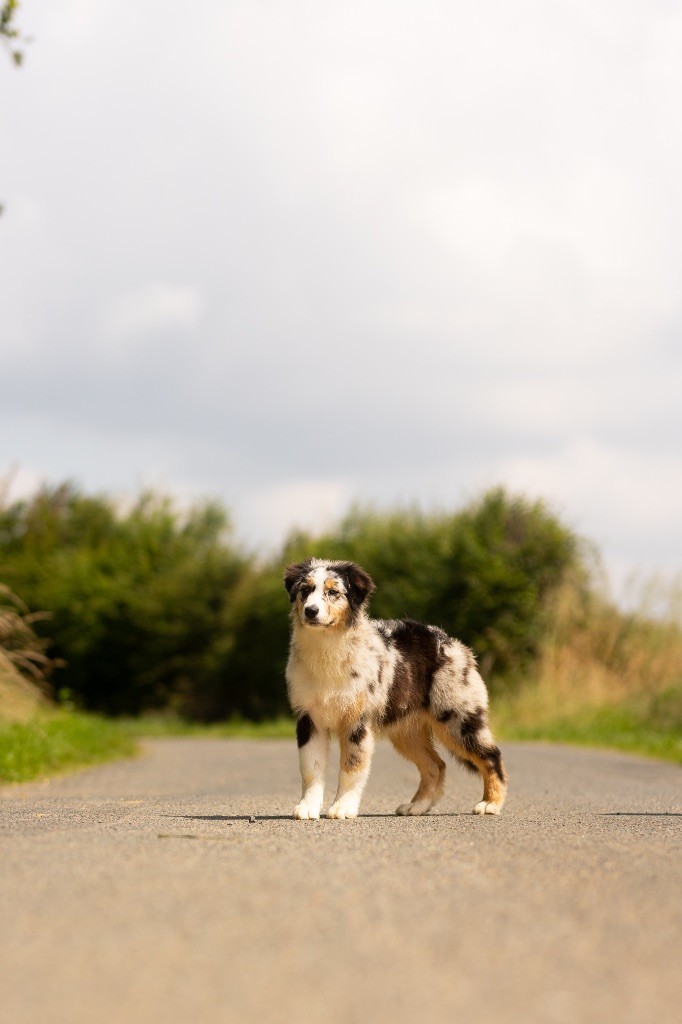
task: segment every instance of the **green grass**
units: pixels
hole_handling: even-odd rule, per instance
[[[210,724],[193,723],[172,715],[157,714],[140,716],[140,718],[123,720],[133,736],[140,737],[191,736],[225,738],[266,739],[293,739],[295,735],[295,725],[292,718],[284,716],[263,722],[251,722],[237,716],[227,721]]]
[[[113,759],[131,757],[138,752],[140,740],[146,737],[189,736],[261,739],[282,738],[294,740],[294,724],[286,716],[259,724],[238,719],[211,725],[200,725],[167,715],[146,716],[135,719],[113,719],[72,711],[60,710],[37,715],[25,723],[0,724],[0,782],[20,782],[53,775]],[[513,740],[557,742],[613,749],[659,758],[682,764],[682,690],[675,688],[655,697],[576,711],[541,722],[515,714],[514,704],[501,699],[493,702],[493,722],[501,739]]]
[[[139,749],[139,740],[146,737],[186,736],[252,738],[257,739],[294,738],[294,725],[291,719],[282,718],[262,723],[254,723],[237,719],[212,725],[201,725],[187,722],[172,716],[146,716],[136,719],[111,719],[96,715],[64,710],[38,714],[24,723],[0,723],[0,783],[21,782],[62,773],[82,767],[115,759],[135,756]]]
[[[501,707],[499,734],[502,739],[556,742],[614,749],[671,761],[682,765],[682,690],[676,688],[656,696],[653,700],[635,699],[615,705],[605,705],[594,708],[587,708],[543,722],[515,722],[505,707]]]
[[[134,755],[137,749],[136,739],[126,724],[92,715],[65,711],[39,715],[23,723],[0,724],[0,782],[21,782],[74,769],[81,766]]]

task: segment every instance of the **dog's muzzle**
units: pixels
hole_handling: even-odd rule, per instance
[[[319,610],[317,606],[311,605],[304,608],[305,617],[307,621],[312,622],[316,620],[318,615]]]

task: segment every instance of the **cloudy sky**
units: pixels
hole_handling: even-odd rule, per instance
[[[124,496],[152,483],[186,500],[219,495],[232,509],[239,535],[251,544],[273,544],[293,524],[326,525],[352,501],[454,508],[497,482],[550,501],[568,523],[599,544],[615,582],[634,571],[682,569],[682,4],[677,0],[410,0],[182,0],[23,0],[18,24],[32,40],[20,71],[0,52],[0,383],[0,474],[12,470],[14,494],[67,478]]]

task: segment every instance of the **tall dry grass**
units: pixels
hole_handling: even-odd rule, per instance
[[[506,724],[537,726],[590,713],[599,709],[620,706],[635,707],[642,719],[654,719],[665,703],[668,715],[679,715],[682,701],[682,586],[679,581],[665,587],[655,581],[649,581],[640,588],[639,599],[631,604],[632,610],[624,612],[603,594],[582,592],[569,584],[556,593],[550,613],[550,623],[531,677],[517,682],[515,689],[502,696],[500,714]]]
[[[55,663],[45,652],[49,642],[36,635],[33,626],[36,622],[47,617],[44,613],[31,613],[21,600],[8,588],[0,583],[0,722],[25,721],[38,711],[48,706],[48,682]]]

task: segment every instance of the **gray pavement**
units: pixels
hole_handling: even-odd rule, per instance
[[[299,792],[295,743],[172,739],[147,742],[143,756],[52,781],[0,789],[0,1017],[11,1024],[115,1024],[255,1021],[354,1022],[420,1020],[562,1024],[679,1022],[682,1003],[682,771],[674,766],[613,754],[538,745],[504,745],[511,794],[501,818],[470,816],[480,783],[451,764],[445,801],[426,818],[397,818],[390,812],[416,789],[416,770],[381,745],[358,821],[295,822],[289,817]]]

